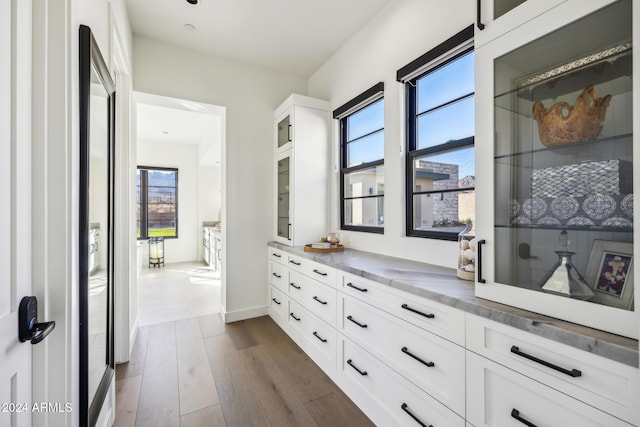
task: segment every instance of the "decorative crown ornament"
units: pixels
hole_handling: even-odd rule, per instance
[[[601,98],[597,97],[594,87],[592,85],[585,88],[578,97],[573,107],[566,102],[559,102],[554,104],[547,110],[540,101],[536,101],[533,106],[533,115],[536,120],[541,141],[545,146],[550,147],[564,144],[591,140],[596,138],[602,130],[604,118],[612,96],[608,95]]]

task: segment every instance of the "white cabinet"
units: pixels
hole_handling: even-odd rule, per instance
[[[478,0],[477,5],[478,9],[476,14],[477,18],[476,27],[474,38],[474,43],[477,48],[515,28],[529,21],[544,12],[566,1],[567,0]]]
[[[100,267],[100,255],[101,257],[100,248],[100,228],[93,228],[89,230],[89,274],[93,273],[97,269]]]
[[[293,256],[279,249],[268,247],[269,285],[268,313],[279,326],[319,365],[330,374],[335,371],[337,351],[336,315],[337,311],[335,280],[336,274],[334,269],[307,259]],[[316,279],[334,277],[334,284],[326,280],[322,282]],[[320,276],[313,270],[325,273]]]
[[[464,369],[465,359],[464,348],[434,334],[425,331],[377,308],[345,295],[341,294],[340,301],[341,314],[338,329],[344,335],[368,351],[433,397],[458,414],[464,417],[465,407],[464,393],[465,381]]]
[[[633,67],[632,45],[638,42],[640,11],[630,0],[591,0],[539,1],[527,0],[494,21],[504,22],[532,8],[541,8],[538,15],[532,11],[512,25],[498,27],[501,34],[476,48],[476,201],[476,227],[478,239],[485,242],[479,249],[476,296],[632,338],[638,338],[639,310],[633,310],[633,295],[640,287],[632,279],[636,263],[631,263],[636,243],[634,239],[633,188],[639,188],[640,182],[632,164],[639,164],[633,129],[638,125],[634,109],[640,99],[636,79],[639,67]],[[476,37],[482,38],[491,25],[490,21]]]
[[[467,349],[523,375],[535,380],[564,394],[633,424],[640,422],[637,404],[640,399],[640,380],[638,376],[638,369],[553,341],[477,316],[467,314]]]
[[[626,423],[558,391],[467,350],[467,420],[477,427],[532,426],[564,426],[598,427],[630,426]]]
[[[465,425],[464,419],[459,416],[374,357],[370,352],[363,349],[349,340],[343,338],[340,343],[340,354],[338,370],[347,380],[355,386],[359,393],[371,400],[383,412],[387,419],[374,419],[377,425],[384,426],[457,426],[461,427]]]
[[[329,102],[293,94],[276,111],[274,115],[274,175],[275,203],[274,240],[287,245],[298,246],[313,242],[327,233],[327,181],[329,170],[330,149],[329,144]]]

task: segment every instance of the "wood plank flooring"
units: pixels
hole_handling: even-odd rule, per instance
[[[306,427],[373,426],[371,422],[298,346],[268,316],[225,325],[218,314],[202,316],[140,327],[130,362],[116,367],[116,413],[115,426],[192,427],[266,427]]]

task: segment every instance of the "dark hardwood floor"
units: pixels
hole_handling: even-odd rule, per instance
[[[372,426],[371,422],[298,346],[267,316],[224,325],[218,314],[145,326],[139,329],[130,362],[116,367],[116,426],[189,427],[213,426],[242,427],[283,426],[306,427]]]

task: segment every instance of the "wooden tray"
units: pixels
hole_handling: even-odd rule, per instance
[[[344,246],[339,244],[339,245],[333,247],[325,248],[314,248],[310,245],[312,244],[308,244],[304,246],[304,251],[307,252],[318,252],[322,253],[335,252],[339,252],[344,250]]]

